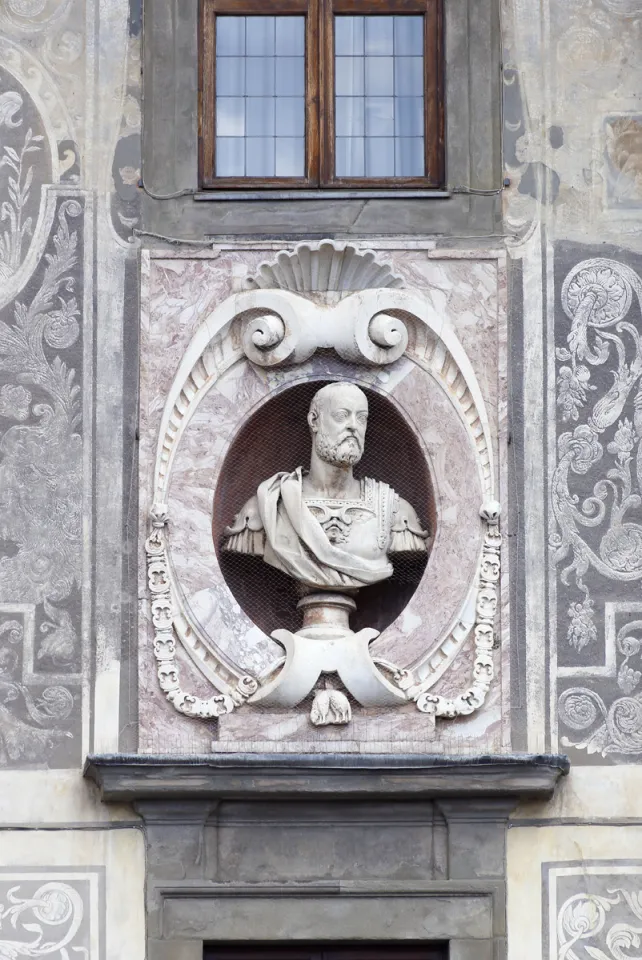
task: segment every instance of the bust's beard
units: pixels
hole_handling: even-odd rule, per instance
[[[322,461],[334,466],[352,466],[359,462],[362,455],[362,451],[358,440],[354,437],[352,443],[345,440],[334,443],[330,440],[327,434],[317,433],[315,440],[315,449],[317,454]]]

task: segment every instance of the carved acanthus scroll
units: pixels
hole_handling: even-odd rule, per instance
[[[501,570],[501,535],[499,531],[500,504],[492,501],[481,508],[480,514],[486,526],[479,576],[476,604],[476,618],[474,628],[474,638],[475,654],[473,666],[473,682],[465,692],[452,699],[424,692],[415,696],[418,709],[422,712],[450,718],[473,713],[483,705],[490,687],[494,674],[492,651],[497,645],[494,626],[498,603],[498,587]]]
[[[258,689],[258,683],[250,676],[242,676],[235,689],[228,693],[215,695],[206,700],[187,693],[181,688],[178,664],[176,662],[176,642],[174,632],[175,609],[172,595],[167,554],[166,533],[168,514],[166,504],[154,504],[151,511],[152,531],[145,544],[148,573],[148,584],[151,596],[151,609],[154,632],[154,654],[158,663],[157,672],[161,689],[177,711],[188,716],[204,719],[214,718],[231,712]]]

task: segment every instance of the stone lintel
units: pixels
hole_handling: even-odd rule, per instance
[[[525,754],[470,756],[396,755],[259,755],[239,754],[184,756],[111,754],[88,756],[83,774],[98,785],[105,802],[131,802],[143,800],[266,799],[289,797],[303,799],[327,797],[371,800],[383,798],[391,799],[504,797],[544,799],[551,796],[560,777],[567,774],[570,766],[568,758],[562,755],[531,755]]]

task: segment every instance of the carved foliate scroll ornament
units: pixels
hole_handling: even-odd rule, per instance
[[[499,531],[500,504],[496,501],[490,501],[482,506],[480,514],[486,526],[479,576],[474,631],[475,656],[473,666],[473,683],[465,692],[452,699],[423,692],[416,696],[417,707],[422,712],[444,717],[452,717],[471,714],[482,706],[489,690],[494,674],[492,651],[498,644],[495,637],[494,623],[498,604],[498,588],[501,569],[501,535]]]
[[[206,700],[187,693],[181,688],[178,664],[176,660],[176,643],[173,627],[175,616],[175,609],[170,589],[169,566],[166,548],[166,530],[168,522],[167,504],[154,504],[150,512],[152,531],[145,544],[147,562],[149,591],[152,597],[151,608],[154,637],[153,645],[159,683],[168,700],[179,713],[201,719],[215,718],[232,711],[259,688],[253,677],[245,676],[240,679],[236,688],[228,694],[215,695]]]

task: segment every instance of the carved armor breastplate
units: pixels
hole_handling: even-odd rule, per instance
[[[386,552],[389,543],[391,522],[395,507],[396,493],[387,484],[379,482],[371,478],[363,478],[361,482],[361,496],[359,500],[349,500],[318,498],[305,498],[305,504],[323,529],[330,542],[335,545],[349,544],[350,552],[360,556],[373,558]]]

